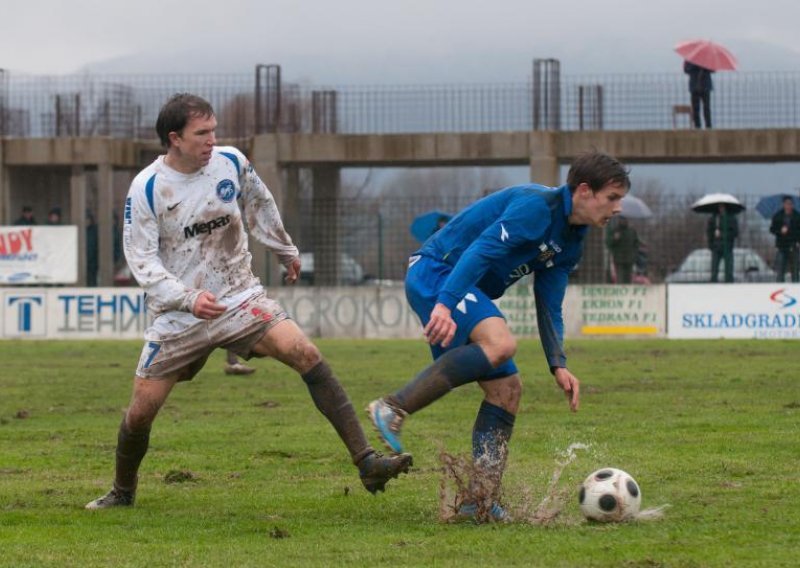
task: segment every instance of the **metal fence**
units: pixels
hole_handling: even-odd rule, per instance
[[[155,138],[153,127],[160,106],[173,92],[191,91],[210,100],[218,113],[220,137],[244,137],[263,132],[415,133],[430,132],[523,131],[533,129],[572,130],[652,130],[689,127],[689,116],[685,112],[689,99],[686,76],[678,73],[563,76],[552,62],[544,69],[534,66],[533,76],[524,82],[496,84],[355,86],[303,85],[282,82],[279,66],[257,66],[255,74],[185,75],[109,75],[29,76],[0,71],[0,135],[22,137],[86,136],[98,135],[126,138]],[[756,72],[752,73],[717,73],[711,99],[714,128],[787,128],[800,126],[798,111],[800,72]]]
[[[408,256],[421,245],[410,233],[410,226],[414,218],[432,210],[454,213],[468,204],[473,199],[450,197],[435,199],[342,199],[317,205],[316,214],[323,218],[338,218],[338,234],[336,243],[316,238],[320,225],[314,217],[310,200],[303,201],[294,217],[285,219],[287,228],[302,251],[323,254],[337,249],[341,256],[339,274],[328,273],[306,274],[303,280],[305,284],[354,284],[356,280],[364,282],[400,283],[404,277]],[[693,212],[690,206],[700,195],[644,194],[637,193],[653,210],[653,218],[629,221],[643,242],[641,274],[654,284],[664,282],[666,277],[678,270],[693,250],[706,248],[706,224],[710,216]],[[754,210],[759,196],[740,194],[739,198],[748,208],[737,216],[739,236],[735,243],[736,248],[750,249],[746,267],[737,260],[734,267],[737,277],[749,281],[774,281],[774,238],[769,232],[769,221]],[[605,246],[604,230],[591,228],[586,240],[583,259],[573,275],[575,281],[586,283],[609,282],[610,256]],[[694,273],[693,278],[701,281],[709,277]],[[700,267],[701,272],[711,270],[705,265]],[[314,251],[314,242],[322,250]],[[720,281],[724,273],[720,267]]]

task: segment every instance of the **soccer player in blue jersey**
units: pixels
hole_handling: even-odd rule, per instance
[[[464,502],[459,513],[473,517],[481,505],[490,511],[489,519],[508,520],[508,514],[496,500],[523,385],[513,358],[518,347],[503,315],[492,300],[501,297],[507,288],[523,277],[532,273],[539,332],[547,362],[558,386],[565,392],[572,412],[579,408],[579,381],[567,368],[563,344],[562,304],[569,274],[581,258],[583,241],[588,226],[603,227],[621,210],[621,200],[631,187],[627,168],[615,159],[603,153],[591,152],[575,158],[564,186],[553,188],[532,184],[510,187],[487,196],[467,207],[431,237],[410,257],[405,289],[409,303],[420,318],[435,361],[401,389],[369,404],[368,413],[386,446],[401,453],[400,429],[405,419],[459,386],[477,381],[485,394],[473,428],[472,445],[476,469],[490,484],[490,503]]]

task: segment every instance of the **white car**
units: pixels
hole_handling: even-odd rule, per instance
[[[768,265],[758,253],[749,248],[735,248],[733,258],[733,270],[734,282],[744,283],[759,282],[775,282],[777,277],[776,272],[772,269]],[[671,283],[699,283],[711,281],[711,251],[707,249],[695,249],[686,257],[677,270],[666,277],[664,282]],[[724,258],[719,264],[718,281],[724,283]]]
[[[338,285],[343,286],[349,286],[360,285],[364,283],[364,272],[362,266],[351,256],[344,253],[339,253],[339,264]],[[315,285],[314,270],[315,266],[314,259],[314,253],[300,253],[301,271],[299,283],[310,285]],[[285,267],[281,266],[282,275],[286,271]]]

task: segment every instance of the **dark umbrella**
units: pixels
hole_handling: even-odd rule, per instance
[[[767,219],[771,219],[777,212],[781,210],[783,206],[783,202],[786,197],[790,197],[793,201],[795,210],[800,211],[800,197],[785,195],[787,194],[775,194],[761,198],[756,205],[756,209],[761,215]]]
[[[410,226],[410,233],[420,242],[424,242],[440,228],[452,218],[451,214],[445,213],[437,210],[433,210],[416,217],[412,222]]]
[[[702,213],[717,213],[719,204],[723,204],[727,206],[728,211],[735,214],[745,210],[745,206],[732,195],[725,193],[712,193],[704,196],[696,201],[691,207],[695,212]]]

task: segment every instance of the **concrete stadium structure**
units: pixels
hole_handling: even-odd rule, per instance
[[[568,163],[575,155],[592,148],[607,152],[627,163],[752,163],[800,161],[800,129],[626,131],[539,131],[471,133],[371,134],[264,134],[245,139],[223,141],[237,146],[247,153],[256,169],[272,190],[282,209],[290,213],[297,188],[297,168],[310,168],[313,172],[314,198],[336,199],[339,189],[340,169],[348,167],[404,167],[529,165],[532,179],[540,183],[555,185],[559,183],[559,166]],[[98,285],[109,286],[113,282],[111,217],[121,201],[134,174],[160,152],[157,142],[93,137],[0,139],[0,223],[11,224],[22,205],[43,198],[30,196],[30,189],[44,173],[50,176],[44,199],[56,192],[69,192],[69,206],[63,222],[79,226],[81,239],[85,233],[88,178],[96,187],[96,208],[100,237]],[[254,253],[254,270],[273,286],[279,277],[278,270],[268,267],[267,255]],[[82,255],[78,266],[86,266]],[[85,284],[85,273],[77,284]],[[85,255],[82,242],[79,254]]]

